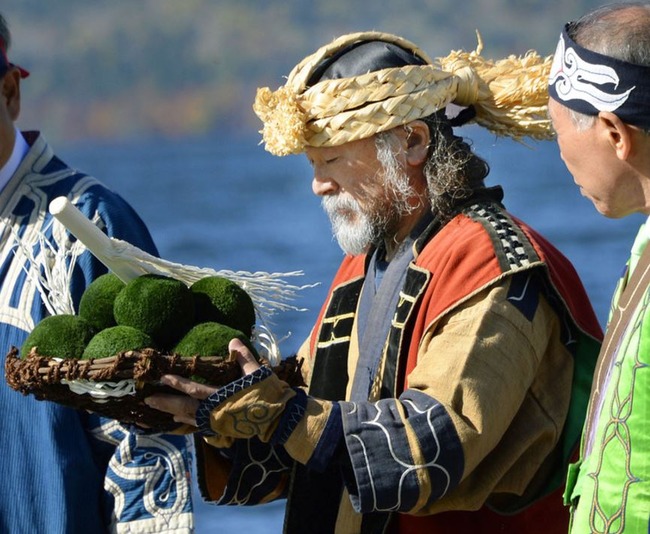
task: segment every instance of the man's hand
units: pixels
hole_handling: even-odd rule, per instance
[[[175,375],[162,375],[160,382],[186,395],[166,394],[156,394],[146,398],[144,402],[151,407],[172,414],[175,421],[197,427],[196,414],[201,402],[217,392],[218,388],[197,382]],[[235,355],[244,375],[248,375],[260,367],[250,350],[238,339],[232,339],[229,344],[229,352]]]

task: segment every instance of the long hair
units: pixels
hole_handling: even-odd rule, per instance
[[[423,169],[427,182],[428,201],[435,216],[444,223],[453,216],[459,203],[473,195],[476,190],[484,187],[484,181],[490,170],[487,162],[474,153],[468,142],[453,133],[452,126],[441,111],[421,119],[428,127],[431,139],[428,156]],[[393,134],[393,130],[376,134],[378,154],[392,149],[393,145],[388,141]],[[384,167],[397,164],[395,158],[390,158],[385,155],[378,158]]]
[[[429,155],[424,168],[431,207],[435,215],[443,221],[453,216],[455,209],[459,202],[469,197],[478,189],[484,187],[484,181],[490,170],[488,163],[483,159],[474,153],[470,145],[462,137],[455,135],[449,122],[442,111],[424,118],[423,121],[428,125],[432,142],[429,151]]]

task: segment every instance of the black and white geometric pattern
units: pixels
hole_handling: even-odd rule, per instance
[[[538,257],[531,257],[532,248],[528,240],[522,232],[514,223],[507,213],[497,205],[493,203],[478,203],[469,207],[467,215],[473,219],[481,222],[489,233],[497,239],[495,249],[500,258],[505,260],[510,269],[525,267],[538,260]]]

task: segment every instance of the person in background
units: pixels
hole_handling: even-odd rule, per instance
[[[277,155],[305,153],[313,168],[312,187],[330,218],[336,240],[346,253],[313,330],[299,352],[307,389],[289,387],[234,339],[229,346],[243,368],[242,378],[220,389],[167,374],[162,381],[187,395],[155,395],[146,400],[202,436],[197,442],[199,484],[206,499],[222,504],[253,504],[288,495],[285,532],[346,533],[411,532],[558,533],[567,531],[569,515],[561,497],[567,464],[576,451],[602,332],[580,280],[569,261],[537,232],[505,211],[502,188],[485,185],[489,167],[452,128],[471,120],[514,138],[549,138],[547,79],[550,62],[533,53],[496,62],[484,60],[478,52],[456,52],[435,62],[409,40],[377,31],[343,35],[298,63],[279,90],[259,89],[254,109],[263,121],[266,149]]]
[[[563,160],[583,194],[605,217],[620,218],[635,213],[650,215],[650,4],[622,2],[601,7],[564,26],[555,54],[549,80],[549,111]],[[632,246],[631,255],[613,296],[605,337],[592,386],[590,403],[583,433],[580,460],[570,467],[565,498],[572,511],[572,533],[648,532],[650,527],[650,463],[647,458],[650,447],[650,283],[650,224],[646,221],[641,227]]]
[[[3,379],[0,388],[0,451],[0,531],[8,533],[90,533],[113,532],[151,533],[193,532],[193,521],[189,474],[191,444],[187,436],[144,434],[99,416],[26,397],[13,391]],[[28,76],[27,71],[9,61],[10,33],[5,19],[0,15],[0,289],[0,341],[6,352],[13,346],[20,347],[31,330],[47,313],[43,298],[27,274],[31,261],[49,252],[41,246],[39,235],[57,247],[71,247],[71,236],[59,225],[54,225],[47,205],[57,196],[66,196],[107,234],[131,243],[153,254],[158,253],[144,222],[123,199],[92,177],[70,168],[56,156],[42,135],[37,131],[20,132],[14,124],[19,117],[21,80]],[[69,285],[76,306],[87,285],[107,270],[87,250],[77,258]]]

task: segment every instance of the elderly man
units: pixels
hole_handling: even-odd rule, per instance
[[[618,218],[634,213],[650,214],[650,3],[624,3],[602,7],[565,26],[554,58],[549,87],[551,98],[549,109],[563,160],[583,193],[604,216]],[[647,312],[650,292],[650,225],[646,222],[640,229],[632,247],[631,256],[614,295],[604,343],[598,361],[583,438],[580,461],[571,467],[566,497],[573,511],[572,532],[648,532],[650,527],[650,464],[647,459],[650,448],[650,398],[650,316]]]
[[[2,380],[0,391],[2,414],[0,418],[0,531],[8,533],[81,533],[124,532],[189,533],[194,530],[188,477],[191,445],[186,436],[150,435],[134,432],[111,420],[18,394]],[[0,15],[0,250],[0,340],[6,353],[12,345],[20,348],[33,327],[48,314],[46,300],[25,270],[47,264],[50,251],[42,245],[45,241],[59,251],[71,250],[73,240],[48,212],[49,201],[64,195],[108,234],[156,254],[156,248],[144,223],[126,202],[95,179],[69,167],[57,157],[39,131],[21,132],[14,126],[21,109],[21,81],[29,73],[8,61],[10,34],[5,19]],[[69,280],[69,291],[76,307],[86,286],[107,269],[86,250],[78,257]]]
[[[287,494],[286,532],[566,532],[569,516],[560,499],[565,467],[577,444],[601,332],[581,283],[569,262],[539,234],[504,211],[501,188],[484,185],[489,168],[451,128],[473,119],[499,133],[546,138],[550,130],[546,114],[548,65],[534,53],[494,63],[473,54],[456,52],[436,63],[410,41],[378,31],[344,35],[298,63],[280,90],[260,89],[254,108],[263,121],[266,148],[277,155],[305,152],[313,168],[313,192],[321,197],[337,240],[346,253],[310,337],[300,350],[307,389],[292,389],[259,363],[239,341],[230,342],[245,376],[220,390],[172,376],[163,381],[188,395],[150,397],[149,402],[199,431],[199,479],[206,497],[222,504],[254,504]]]

